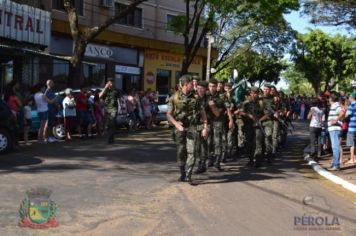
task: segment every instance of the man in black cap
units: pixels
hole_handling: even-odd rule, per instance
[[[118,111],[118,104],[119,94],[115,87],[114,86],[114,79],[112,78],[108,78],[105,86],[103,90],[100,92],[99,97],[103,99],[104,101],[105,120],[106,120],[105,124],[107,125],[108,133],[108,143],[111,144],[114,142],[114,136],[116,128],[116,119]]]

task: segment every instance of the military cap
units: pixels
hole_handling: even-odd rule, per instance
[[[115,81],[114,78],[110,77],[109,77],[108,76],[107,81],[113,81],[111,82]]]
[[[192,76],[190,75],[184,75],[180,77],[179,81],[185,83],[191,82],[192,80]]]
[[[219,82],[214,78],[211,78],[209,81],[209,83],[216,84]]]
[[[192,78],[192,80],[195,80],[200,81],[200,77],[197,75],[193,75]]]
[[[206,81],[198,81],[198,86],[200,86],[206,88],[208,87],[208,82]]]
[[[229,82],[224,84],[226,85],[224,86],[231,87],[233,86],[233,83]]]
[[[252,92],[259,92],[259,88],[258,88],[254,86],[253,86],[248,89]]]

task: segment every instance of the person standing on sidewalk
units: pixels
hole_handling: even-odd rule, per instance
[[[104,119],[106,120],[105,124],[107,125],[108,131],[108,143],[111,144],[114,142],[114,136],[116,128],[116,118],[118,111],[118,104],[119,94],[117,90],[115,89],[114,84],[113,85],[114,79],[112,78],[108,78],[107,82],[103,90],[100,92],[99,97],[103,99],[104,103],[104,113],[105,111]]]
[[[344,116],[344,112],[339,103],[339,94],[335,92],[333,93],[332,93],[329,99],[330,105],[331,103],[328,118],[328,129],[330,137],[332,148],[333,156],[333,160],[331,168],[328,170],[335,171],[336,171],[340,169],[340,139],[342,120]]]
[[[317,156],[320,144],[320,141],[319,141],[321,134],[323,123],[322,118],[324,114],[324,112],[320,107],[319,101],[315,98],[314,98],[312,102],[310,110],[307,117],[310,121],[310,129],[309,127],[310,135],[310,156],[314,158],[317,158]]]
[[[349,117],[349,123],[347,137],[347,146],[351,147],[350,148],[350,160],[345,164],[356,164],[355,146],[356,144],[356,93],[352,93],[349,98],[350,104],[347,111],[346,116]]]
[[[53,130],[54,127],[56,122],[56,116],[58,109],[58,105],[56,102],[56,96],[53,90],[54,86],[54,84],[53,80],[47,80],[46,84],[47,88],[44,94],[46,100],[48,104],[48,142],[51,143],[59,141],[54,137]]]

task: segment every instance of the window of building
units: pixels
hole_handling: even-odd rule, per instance
[[[83,67],[83,73],[84,83],[88,84],[93,87],[103,87],[105,82],[105,78],[106,66],[105,64],[85,64],[84,62]]]
[[[172,28],[171,23],[172,19],[176,16],[169,14],[167,14],[166,19],[166,30],[169,31],[174,31],[173,26]]]
[[[84,2],[83,0],[71,0],[74,1],[74,5],[76,8],[78,16],[79,15],[83,16]],[[52,8],[55,9],[65,11],[64,6],[64,0],[52,0]]]
[[[134,8],[136,9],[130,13],[126,16],[118,20],[118,24],[136,27],[138,28],[142,28],[143,27],[142,18],[142,9],[138,8]],[[128,6],[124,4],[118,3],[116,1],[115,6],[115,14],[117,14],[122,11],[126,9]]]
[[[56,88],[65,88],[67,84],[67,81],[69,73],[69,62],[60,60],[53,59],[53,79],[56,85]]]

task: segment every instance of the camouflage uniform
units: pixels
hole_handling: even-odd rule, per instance
[[[280,133],[281,127],[280,121],[276,118],[274,116],[273,121],[272,140],[272,154],[275,155],[277,151],[279,146],[279,142],[281,139]],[[278,96],[274,96],[273,98],[274,108],[275,111],[280,111],[281,108],[279,98]]]
[[[242,106],[241,111],[252,115],[256,120],[256,122],[245,116],[245,125],[248,131],[246,134],[246,154],[249,158],[252,163],[257,167],[261,161],[263,154],[263,134],[261,130],[263,128],[259,126],[257,121],[264,115],[263,112],[264,112],[259,102],[260,101],[253,101],[245,101]]]
[[[182,178],[185,177],[190,178],[194,167],[195,161],[195,142],[197,138],[197,130],[196,130],[198,122],[200,119],[200,115],[201,107],[199,99],[192,93],[186,95],[181,91],[177,91],[171,98],[168,105],[168,111],[173,112],[173,116],[177,121],[182,123],[185,129],[184,131],[174,130],[175,134],[175,139],[177,146],[177,161],[182,173]],[[186,172],[184,176],[182,172]]]
[[[212,94],[208,94],[207,101],[214,101],[215,104],[219,110],[220,115],[218,116],[220,117],[215,117],[215,116],[209,107],[207,114],[209,120],[212,120],[212,139],[209,144],[213,146],[215,158],[216,158],[215,163],[215,167],[219,169],[220,171],[220,163],[222,158],[226,153],[226,145],[223,145],[224,143],[226,144],[226,125],[225,127],[226,119],[225,115],[226,110],[230,105],[226,102],[225,95],[223,94],[215,93],[214,95]],[[213,160],[211,158],[209,167],[211,165]]]
[[[197,139],[195,143],[196,145],[196,157],[198,160],[198,168],[196,172],[196,174],[202,173],[206,171],[206,161],[208,157],[208,140],[204,139],[202,135],[202,131],[204,127],[203,123],[201,120],[197,126]],[[206,112],[207,108],[207,98],[205,95],[204,97],[200,97],[201,106],[205,109]]]
[[[237,141],[237,135],[235,126],[231,129],[229,129],[228,124],[228,122],[224,123],[226,124],[227,134],[227,147],[226,145],[227,154],[224,156],[227,157],[232,158],[233,156],[233,152],[234,154],[236,150],[233,149],[236,147]],[[229,104],[229,109],[232,110],[234,109],[234,104],[232,98],[232,94],[226,93],[227,104],[228,102]],[[228,121],[227,116],[226,114],[226,121]],[[234,112],[232,111],[231,111],[232,113]]]
[[[273,145],[272,141],[273,129],[274,122],[273,121],[273,117],[275,110],[275,108],[273,100],[273,96],[267,96],[269,97],[263,96],[262,101],[264,111],[264,115],[268,115],[269,117],[270,118],[262,123],[265,133],[265,140],[264,144],[265,152],[267,153],[267,157],[270,158],[273,152]]]
[[[117,90],[113,88],[114,89],[107,89],[103,95],[104,107],[105,117],[104,115],[105,120],[105,124],[107,128],[108,132],[108,139],[109,143],[113,142],[114,140],[114,136],[116,128],[116,121],[118,110],[118,102],[119,94]]]

